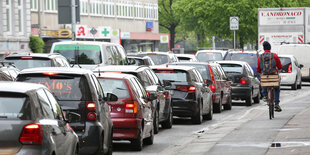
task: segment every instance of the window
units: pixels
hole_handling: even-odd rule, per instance
[[[84,15],[88,14],[88,0],[80,0],[80,14]]]
[[[51,104],[54,115],[56,119],[60,120],[64,120],[64,119],[61,108],[60,107],[57,101],[53,95],[47,90],[45,90],[45,92],[48,97]]]
[[[24,15],[24,7],[23,0],[18,0],[17,6],[18,12],[18,30],[20,34],[21,32],[21,35],[24,31],[24,18],[25,20]]]
[[[55,12],[59,9],[57,8],[58,6],[58,0],[44,0],[44,5],[45,11],[51,12]]]
[[[53,119],[55,118],[53,113],[52,108],[48,99],[48,98],[45,93],[43,89],[41,89],[37,91],[37,95],[41,106],[42,108],[43,115],[47,116],[45,117],[49,119]]]
[[[31,0],[30,4],[31,6],[31,11],[37,11],[38,9],[38,0]]]
[[[89,10],[90,14],[95,15],[102,15],[102,5],[101,1],[97,0],[91,0],[89,6],[90,4],[90,12]]]
[[[4,7],[5,8],[6,16],[6,30],[7,34],[12,34],[12,1],[10,0],[6,0]]]

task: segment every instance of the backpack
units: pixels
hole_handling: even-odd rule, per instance
[[[261,60],[260,63],[260,68],[262,69],[262,73],[265,74],[272,74],[276,72],[276,63],[274,59],[274,54],[272,53],[263,53],[262,55],[261,53],[260,60]]]

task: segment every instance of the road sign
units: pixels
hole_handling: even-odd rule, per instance
[[[97,30],[93,27],[90,31],[92,35],[95,35],[97,32]]]
[[[239,28],[239,17],[235,17],[237,16],[233,17],[230,17],[230,30],[238,30]]]

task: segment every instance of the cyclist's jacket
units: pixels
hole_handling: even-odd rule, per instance
[[[282,65],[280,60],[278,56],[276,55],[278,54],[273,53],[273,59],[275,60],[276,64],[276,70],[279,74],[278,68],[279,70],[282,69]],[[257,65],[257,69],[256,67],[258,73],[262,73],[262,68],[260,67],[261,65],[260,66],[261,62],[260,57],[258,57]],[[265,50],[264,53],[270,53],[270,50]]]

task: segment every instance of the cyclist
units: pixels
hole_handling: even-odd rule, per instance
[[[283,111],[282,110],[279,104],[280,100],[279,101],[280,93],[280,87],[276,87],[275,90],[275,102],[275,111],[279,112]],[[283,69],[282,68],[282,65],[280,60],[277,54],[273,53],[273,58],[276,64],[274,70],[275,70],[274,74],[279,74],[279,70]],[[271,53],[271,46],[269,42],[265,41],[263,43],[264,52],[263,54],[267,53]],[[257,71],[258,73],[262,73],[262,69],[261,67],[262,63],[259,56],[257,63]],[[267,92],[267,90],[266,88],[262,88],[263,99],[264,97],[266,101]]]

